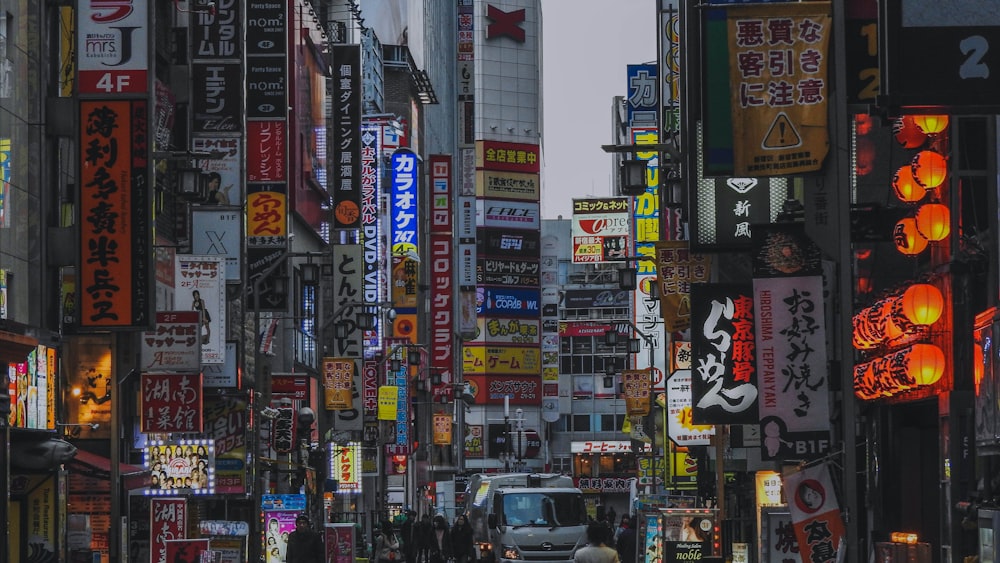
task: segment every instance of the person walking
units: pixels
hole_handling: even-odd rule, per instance
[[[430,515],[425,513],[418,522],[414,523],[412,535],[413,537],[415,563],[428,563],[429,559],[429,554],[433,545],[431,538],[433,531],[433,527]]]
[[[475,561],[475,556],[473,536],[473,530],[465,515],[458,515],[451,530],[452,550],[456,563],[470,563]]]
[[[622,515],[620,525],[615,544],[621,563],[635,563],[636,558],[637,540],[637,535],[635,530],[628,515]]]
[[[416,512],[411,509],[407,509],[405,513],[405,518],[400,527],[400,538],[402,542],[404,555],[408,561],[415,561],[415,546],[414,527],[416,516]]]
[[[607,525],[599,522],[593,522],[588,525],[586,533],[589,545],[577,551],[574,557],[575,563],[621,563],[618,552],[606,544],[610,541],[610,530]]]
[[[429,563],[445,563],[453,556],[452,545],[452,541],[446,518],[441,514],[436,514],[433,519],[433,532],[430,539],[432,543],[429,552]]]
[[[288,535],[285,559],[286,563],[326,563],[324,544],[319,534],[312,530],[309,518],[304,514],[299,514],[295,521],[296,529]]]
[[[400,541],[393,528],[392,523],[388,520],[383,520],[380,525],[380,532],[375,542],[375,555],[377,563],[401,563],[404,559],[402,548]],[[290,561],[287,563],[295,563]]]

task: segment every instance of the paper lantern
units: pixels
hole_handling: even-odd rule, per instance
[[[950,212],[946,205],[939,203],[929,203],[921,206],[918,211],[916,217],[916,225],[919,232],[929,241],[940,241],[945,239],[950,233]]]
[[[898,169],[893,178],[892,184],[896,197],[904,202],[911,203],[920,201],[926,194],[926,189],[916,181],[912,174],[912,169],[910,165],[904,165]]]
[[[868,114],[855,114],[854,118],[855,126],[855,131],[857,135],[868,135],[872,130],[874,122],[872,116]]]
[[[923,145],[927,139],[927,135],[914,121],[914,116],[904,116],[893,123],[894,136],[899,144],[908,149],[914,149]]]
[[[901,298],[902,312],[909,321],[917,325],[931,325],[941,317],[944,307],[944,301],[941,291],[935,285],[924,283],[913,285],[906,289]]]
[[[936,188],[943,183],[947,175],[947,159],[942,155],[933,151],[925,150],[918,153],[914,156],[911,162],[911,170],[913,177],[919,184],[928,189]]]
[[[898,251],[905,255],[916,255],[922,252],[928,246],[928,240],[921,235],[916,226],[916,219],[911,217],[902,219],[896,223],[893,233],[893,240]]]
[[[975,342],[974,347],[973,359],[974,379],[975,390],[977,397],[979,394],[979,387],[985,372],[985,360],[983,348],[981,344]]]
[[[948,126],[949,120],[948,115],[916,115],[912,117],[912,122],[924,133],[928,135],[938,134]]]
[[[856,143],[855,158],[855,168],[857,176],[865,176],[873,172],[876,166],[876,155],[875,144],[868,138],[861,137],[857,139]]]
[[[910,346],[907,356],[907,373],[915,380],[918,385],[930,385],[936,383],[944,373],[945,363],[945,358],[941,349],[934,345],[921,343]]]

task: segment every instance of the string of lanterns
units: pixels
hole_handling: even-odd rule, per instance
[[[947,157],[934,150],[927,149],[916,152],[910,163],[899,168],[894,175],[892,183],[893,192],[902,203],[917,204],[931,193],[930,201],[919,206],[913,216],[906,217],[897,222],[893,231],[893,240],[898,251],[911,256],[919,254],[927,248],[929,242],[938,242],[946,239],[950,233],[950,211],[947,206],[940,202],[937,190],[947,179]],[[904,148],[913,149],[923,147],[928,139],[936,137],[947,129],[948,115],[916,115],[899,118],[894,127],[894,137]]]

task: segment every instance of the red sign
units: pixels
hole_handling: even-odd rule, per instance
[[[286,123],[282,121],[248,121],[247,126],[247,181],[252,182],[277,182],[286,180]]]
[[[490,375],[488,376],[466,376],[465,379],[472,391],[476,404],[504,404],[504,396],[510,396],[509,404],[524,405],[541,405],[541,382],[539,376],[504,376]]]
[[[186,500],[182,498],[151,498],[150,503],[150,538],[151,546],[150,551],[152,563],[168,563],[167,552],[167,542],[179,539],[184,539],[186,535],[187,519],[187,511]]]
[[[203,432],[203,391],[201,374],[143,374],[141,381],[141,431],[146,433]]]
[[[493,170],[502,170],[514,172],[536,173],[540,171],[539,145],[493,141],[476,141],[476,169]]]
[[[80,245],[79,320],[80,326],[102,328],[148,326],[151,309],[152,248],[147,191],[147,105],[144,100],[129,101],[82,101],[80,107],[80,180],[79,211]]]
[[[276,374],[272,376],[272,396],[276,398],[280,396],[303,400],[307,398],[308,388],[308,378],[304,376],[282,375]]]
[[[451,208],[451,157],[444,155],[430,155],[431,175],[431,194],[430,257],[431,269],[430,278],[431,294],[430,317],[431,346],[429,363],[432,370],[441,375],[441,384],[433,388],[433,400],[447,402],[452,395],[451,381],[455,354],[454,340],[455,322],[453,315],[454,309],[455,284],[451,266],[453,262],[453,244]]]

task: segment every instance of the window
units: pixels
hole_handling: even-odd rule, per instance
[[[619,431],[623,425],[625,416],[622,414],[604,414],[600,416],[600,430],[610,432]]]
[[[587,432],[591,431],[590,422],[590,415],[580,414],[574,414],[572,417],[572,431],[583,432]]]

